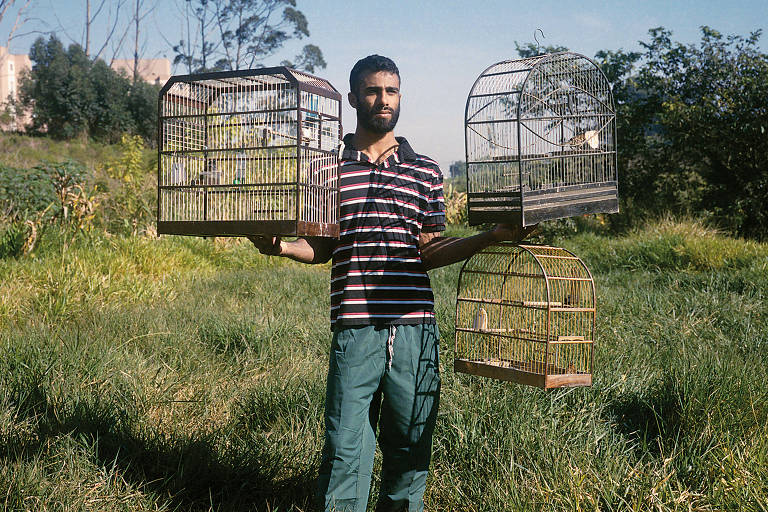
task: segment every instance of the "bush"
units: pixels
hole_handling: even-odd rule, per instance
[[[158,87],[140,81],[133,84],[126,76],[113,70],[102,60],[91,61],[79,45],[72,44],[65,50],[62,44],[54,35],[47,40],[39,37],[30,49],[30,57],[34,64],[30,72],[23,77],[20,89],[20,97],[24,106],[31,109],[33,120],[31,130],[40,133],[48,133],[57,138],[67,139],[79,136],[92,137],[96,140],[116,143],[123,132],[137,133],[148,139],[154,139],[156,132]]]
[[[95,190],[87,184],[89,175],[85,167],[76,162],[68,160],[56,163],[45,162],[31,169],[22,169],[0,166],[0,212],[0,258],[17,257],[32,251],[39,237],[52,222],[59,225],[65,245],[82,232],[90,231],[93,226],[99,201]]]
[[[43,212],[50,218],[68,215],[66,197],[72,187],[83,183],[87,175],[87,169],[80,164],[70,160],[58,162],[44,162],[30,169],[21,169],[0,165],[0,209],[9,220],[16,221],[33,217]]]
[[[699,45],[686,45],[673,41],[671,32],[660,27],[650,30],[650,41],[640,43],[644,52],[602,51],[595,55],[612,84],[617,106],[618,159],[620,188],[624,198],[619,223],[633,216],[635,221],[660,212],[708,217],[710,223],[739,235],[757,238],[768,237],[768,115],[764,104],[768,91],[768,55],[759,49],[760,30],[745,37],[724,35],[704,25]]]
[[[448,183],[444,189],[445,206],[446,222],[450,224],[459,225],[466,225],[468,220],[467,215],[467,196],[466,192],[459,192],[452,184]]]
[[[154,218],[154,207],[156,199],[156,178],[152,170],[152,160],[148,161],[143,140],[141,136],[124,134],[121,139],[120,148],[120,155],[106,166],[106,178],[100,183],[104,193],[103,225],[111,232],[127,234],[136,234],[143,230]]]
[[[0,227],[0,259],[11,257],[17,257],[23,254],[29,235],[29,229],[24,222],[16,221]]]

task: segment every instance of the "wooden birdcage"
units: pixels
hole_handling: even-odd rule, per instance
[[[338,199],[337,180],[338,154],[341,137],[341,95],[327,80],[284,67],[268,68],[171,77],[160,92],[158,131],[158,233],[189,235],[241,235],[261,233],[303,236],[338,236]]]
[[[591,274],[583,262],[567,250],[555,247],[502,243],[490,246],[466,261],[460,273],[456,309],[456,349],[454,367],[456,371],[546,388],[591,385],[595,320],[595,290]]]
[[[503,61],[488,67],[476,80],[467,99],[465,114],[465,137],[467,173],[468,220],[471,225],[502,222],[527,226],[543,221],[591,213],[614,213],[618,211],[615,116],[610,84],[598,66],[588,58],[572,52],[561,52],[516,60]]]

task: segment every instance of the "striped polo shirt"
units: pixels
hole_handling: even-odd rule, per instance
[[[331,277],[331,328],[348,326],[435,323],[434,300],[428,275],[422,264],[418,241],[420,232],[437,232],[445,229],[445,220],[441,170],[433,160],[415,153],[404,138],[398,137],[399,149],[378,165],[352,146],[352,133],[344,138],[345,146],[339,166],[340,237],[334,250]]]

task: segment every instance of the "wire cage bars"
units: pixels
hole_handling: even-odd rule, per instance
[[[341,95],[328,81],[285,67],[267,68],[171,77],[160,92],[158,130],[158,233],[189,235],[240,235],[262,233],[303,236],[338,236],[338,198],[337,183],[338,151],[341,138]]]
[[[542,221],[590,213],[613,213],[618,212],[615,113],[610,85],[601,70],[591,59],[572,52],[560,52],[516,60],[503,61],[488,67],[476,80],[467,99],[465,114],[465,135],[469,224],[504,222],[527,226]]]
[[[591,274],[583,262],[567,250],[555,247],[501,243],[490,246],[465,262],[459,277],[456,311],[456,348],[454,368],[460,372],[546,388],[581,386],[590,386],[592,381],[593,346],[595,323],[595,290]]]

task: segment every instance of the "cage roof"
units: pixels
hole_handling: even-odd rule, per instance
[[[501,61],[488,67],[479,75],[470,91],[469,98],[484,95],[501,95],[520,90],[533,72],[539,72],[543,74],[550,74],[554,71],[559,74],[574,73],[588,70],[597,72],[601,75],[603,82],[608,83],[599,67],[593,60],[583,55],[573,52],[558,52],[556,53],[544,54],[526,58]]]
[[[337,89],[327,80],[307,73],[283,66],[181,75],[172,76],[161,89],[160,96],[164,95],[176,84],[188,84],[189,87],[175,87],[173,92],[174,96],[182,96],[203,103],[210,103],[211,99],[224,92],[235,90],[239,87],[259,86],[272,87],[287,83],[293,84],[296,88],[335,99],[340,100],[341,96]]]

